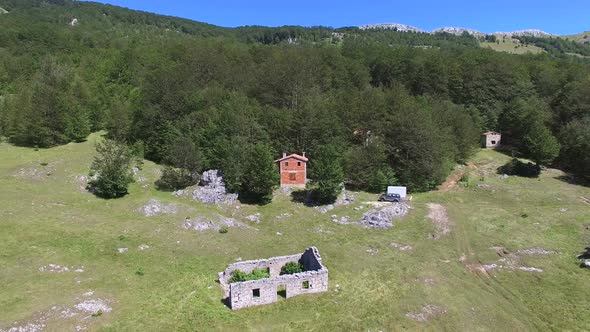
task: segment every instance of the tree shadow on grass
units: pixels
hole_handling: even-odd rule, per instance
[[[327,205],[335,203],[335,201],[327,202],[322,202],[319,198],[319,193],[314,189],[305,189],[301,190],[293,191],[291,195],[292,202],[297,203],[303,204],[309,207],[315,207]]]
[[[522,162],[516,158],[513,158],[512,160],[504,165],[500,166],[497,170],[497,174],[503,175],[504,174],[512,176],[516,176],[532,178],[538,178],[541,172],[541,168],[537,165],[530,162],[526,163]]]
[[[556,177],[555,178],[563,182],[565,182],[569,184],[581,186],[586,187],[590,187],[590,181],[587,179],[567,173],[568,174],[558,176]]]

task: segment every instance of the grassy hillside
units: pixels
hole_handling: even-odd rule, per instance
[[[587,31],[582,33],[574,35],[565,36],[567,39],[575,41],[580,42],[587,44],[590,44],[590,31]]]
[[[410,214],[389,230],[372,230],[332,223],[330,214],[358,219],[364,210],[354,210],[375,196],[359,192],[354,204],[337,208],[325,214],[292,202],[287,196],[280,196],[272,204],[260,207],[243,205],[219,208],[204,205],[153,189],[157,166],[147,161],[138,175],[146,180],[132,185],[129,196],[116,200],[101,200],[81,189],[77,176],[86,175],[98,135],[91,135],[87,142],[38,151],[0,143],[0,255],[2,291],[0,295],[0,329],[44,322],[50,331],[71,330],[78,326],[107,331],[150,330],[313,330],[317,331],[338,330],[584,330],[590,323],[588,271],[579,268],[575,256],[590,240],[585,224],[590,217],[589,206],[581,198],[590,196],[590,189],[561,181],[562,173],[549,168],[540,179],[515,178],[500,180],[494,170],[510,158],[495,151],[479,151],[467,173],[469,187],[458,186],[449,191],[414,195]],[[311,245],[318,247],[330,272],[330,288],[328,293],[298,297],[272,305],[232,312],[221,304],[222,291],[216,281],[216,274],[238,258],[251,259],[296,253]],[[187,231],[180,226],[185,217],[224,215],[246,223],[245,215],[261,212],[261,224],[248,222],[249,229],[230,228],[229,233]],[[481,264],[509,265],[490,247],[505,247],[510,253],[505,258],[514,259],[516,250],[541,248],[557,254],[518,256],[518,266],[541,268],[544,272],[498,269],[485,272]],[[428,216],[430,203],[440,203],[448,212],[451,233],[437,240],[430,239],[436,230]],[[176,205],[178,213],[146,217],[137,210],[153,198]],[[88,299],[101,300],[112,309],[94,317],[88,313],[71,316],[76,304]],[[39,270],[52,264],[71,267],[70,271],[59,273]],[[391,242],[412,246],[411,250],[400,251]],[[149,250],[138,250],[139,245],[149,245]],[[118,248],[128,248],[127,253],[118,253]],[[277,218],[287,212],[291,216]]]
[[[480,42],[481,47],[488,48],[500,52],[505,52],[515,54],[521,54],[532,53],[534,54],[544,52],[542,48],[532,45],[523,45],[519,40],[511,38],[507,38],[505,39],[499,38],[497,43],[495,42]]]

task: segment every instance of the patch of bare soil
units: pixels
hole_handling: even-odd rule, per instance
[[[12,326],[2,329],[0,327],[0,332],[40,332],[58,322],[60,326],[64,326],[64,322],[72,327],[68,330],[75,331],[83,331],[89,329],[91,325],[101,316],[110,313],[112,309],[110,301],[103,299],[93,297],[94,292],[86,292],[82,297],[77,299],[77,303],[73,306],[67,306],[59,305],[53,306],[49,309],[35,314],[29,319],[25,321],[14,322]]]
[[[423,306],[420,311],[416,312],[410,312],[406,314],[406,317],[415,321],[421,322],[425,322],[435,318],[446,313],[448,311],[442,307],[432,304],[428,304]]]
[[[429,203],[427,206],[429,210],[427,217],[432,220],[435,230],[434,234],[430,234],[430,238],[437,240],[444,236],[448,235],[451,231],[451,223],[448,216],[446,208],[442,205],[433,203]]]
[[[27,180],[40,181],[46,180],[49,177],[54,173],[56,169],[54,165],[48,164],[42,163],[44,164],[31,164],[27,166],[18,168],[13,174],[16,177]]]
[[[476,165],[470,162],[467,166],[460,165],[456,167],[456,168],[446,180],[446,181],[441,184],[438,188],[439,191],[445,192],[450,190],[456,186],[468,169],[472,169],[473,170],[478,169]]]
[[[511,252],[505,248],[497,246],[489,248],[493,250],[498,254],[499,258],[497,262],[483,265],[484,269],[488,272],[494,270],[520,270],[530,272],[543,272],[543,269],[527,266],[522,266],[522,259],[528,256],[532,256],[557,254],[557,252],[548,250],[541,248],[535,248],[521,249],[515,252]]]

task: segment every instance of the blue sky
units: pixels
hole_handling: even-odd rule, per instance
[[[403,0],[371,0],[359,1],[343,0],[339,1],[329,0],[209,0],[99,0],[99,2],[108,3],[134,9],[187,18],[217,25],[231,27],[246,25],[263,25],[267,26],[296,25],[308,26],[319,25],[338,27],[377,23],[402,23],[429,30],[445,26],[452,26],[470,28],[489,33],[499,31],[509,31],[532,28],[540,29],[555,34],[573,34],[590,30],[590,0],[565,0],[559,1],[537,0],[496,0],[492,1],[462,0]]]

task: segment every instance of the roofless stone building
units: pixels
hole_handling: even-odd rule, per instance
[[[279,296],[290,298],[299,295],[323,292],[328,291],[328,270],[323,264],[318,249],[314,247],[310,247],[301,254],[238,262],[230,265],[225,271],[219,273],[219,281],[224,290],[224,297],[228,306],[234,310],[254,306],[268,304],[276,302]],[[239,282],[229,283],[232,271],[239,270],[248,273],[260,268],[265,269],[269,272],[269,278]],[[290,262],[301,262],[304,272],[280,275],[281,267]]]

